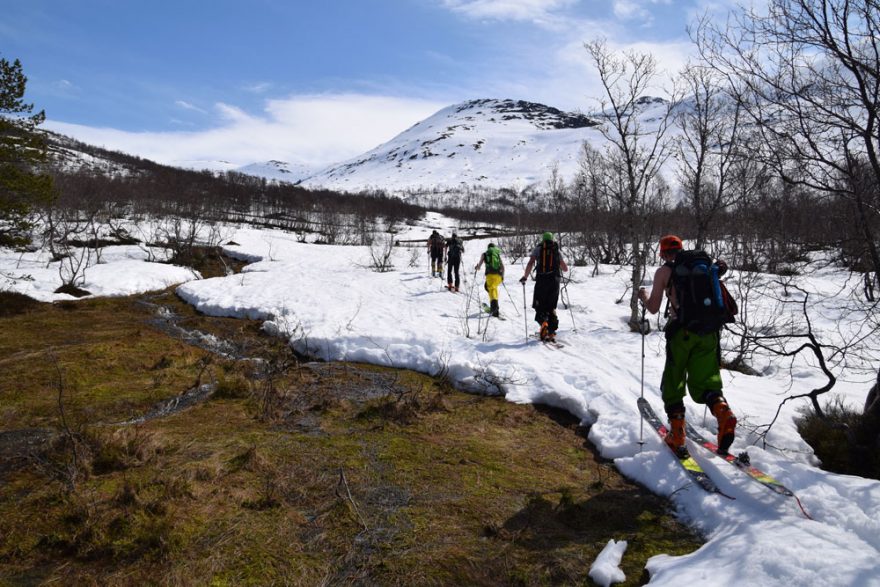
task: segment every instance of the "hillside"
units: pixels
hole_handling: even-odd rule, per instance
[[[216,174],[231,171],[283,183],[295,184],[307,189],[354,193],[383,191],[393,196],[429,195],[413,201],[422,205],[438,204],[461,208],[463,201],[450,195],[440,202],[430,199],[431,194],[450,192],[473,192],[530,188],[545,191],[554,170],[562,180],[571,183],[578,171],[584,141],[601,148],[607,141],[597,128],[603,115],[564,112],[543,104],[505,99],[478,99],[450,106],[419,122],[390,140],[361,155],[319,170],[301,163],[272,160],[233,168],[228,162],[206,161],[187,161],[175,166],[181,169],[206,171]],[[140,158],[90,145],[53,133],[48,133],[52,153],[62,169],[69,171],[83,169],[109,175],[126,174],[162,166]],[[659,111],[666,108],[666,101],[647,97],[640,101],[637,113],[647,130],[654,126]]]
[[[325,169],[303,180],[303,186],[320,186],[341,190],[379,188],[394,192],[413,190],[441,190],[466,186],[494,188],[522,187],[541,183],[548,178],[553,165],[558,165],[562,176],[572,176],[576,168],[581,143],[585,140],[597,140],[596,121],[584,114],[567,113],[545,105],[522,101],[481,99],[450,106],[422,121],[385,143],[357,157]]]

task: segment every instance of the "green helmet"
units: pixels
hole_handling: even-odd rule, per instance
[[[548,231],[543,233],[542,237],[542,241],[552,241],[553,239],[553,233]]]

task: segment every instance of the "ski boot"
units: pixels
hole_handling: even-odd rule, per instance
[[[726,455],[735,438],[735,431],[737,420],[723,396],[717,395],[710,407],[711,411],[718,421],[718,454],[722,455]]]
[[[686,444],[686,431],[685,414],[684,410],[676,410],[668,413],[670,428],[666,436],[665,441],[667,445],[679,459],[684,459],[689,457],[689,453]]]
[[[491,300],[490,303],[491,316],[495,317],[499,317],[499,304],[498,300]]]
[[[547,321],[541,322],[540,333],[540,341],[547,341],[549,336],[549,326]]]

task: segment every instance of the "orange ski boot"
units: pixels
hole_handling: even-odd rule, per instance
[[[711,407],[711,411],[718,421],[718,453],[722,455],[728,454],[728,450],[734,441],[737,419],[724,398],[720,397]]]
[[[685,431],[686,425],[684,412],[676,412],[669,415],[670,430],[667,433],[665,440],[666,443],[679,459],[687,458],[689,455],[686,445],[686,435]]]

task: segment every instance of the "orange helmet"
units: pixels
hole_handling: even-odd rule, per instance
[[[675,250],[682,250],[683,246],[682,240],[678,236],[672,235],[663,236],[660,240],[660,249],[661,253],[663,253]]]

